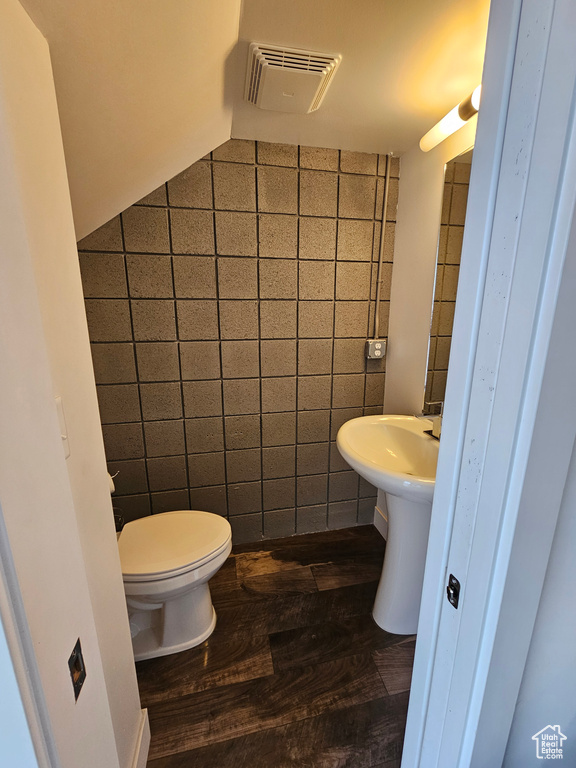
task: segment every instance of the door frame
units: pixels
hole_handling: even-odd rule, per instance
[[[576,152],[573,127],[576,62],[570,53],[576,42],[576,10],[569,0],[498,0],[491,8],[483,83],[483,101],[476,135],[436,487],[402,767],[413,768],[501,765],[525,665],[576,432],[576,416],[569,384],[576,379],[576,366],[565,352],[576,315],[568,286],[574,291]],[[458,611],[445,600],[447,576],[452,572],[463,585]]]

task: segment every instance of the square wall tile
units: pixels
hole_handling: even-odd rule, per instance
[[[231,139],[212,151],[212,156],[213,160],[232,162],[240,162],[253,164],[255,161],[255,142],[252,140]]]
[[[232,163],[222,163],[214,162],[213,167],[214,193],[214,206],[216,210],[249,211],[256,211],[256,203],[255,169],[251,165]]]
[[[171,341],[176,339],[176,331],[174,302],[170,300],[142,299],[135,299],[130,302],[135,341]]]
[[[214,418],[200,418],[185,420],[186,445],[188,454],[217,452],[224,450],[224,438],[222,418],[212,417]]]
[[[264,526],[264,538],[274,538],[290,536],[294,534],[296,525],[295,514],[296,512],[294,508],[265,511],[263,516]]]
[[[324,262],[311,261],[307,262],[300,262],[299,267],[299,298],[302,300],[326,300],[334,298],[335,266],[333,262]]]
[[[259,271],[260,299],[296,299],[298,294],[297,277],[297,262],[293,260],[276,259],[261,261]]]
[[[333,149],[314,147],[300,146],[300,168],[334,171],[338,171],[339,153],[338,149]]]
[[[331,396],[331,386],[332,378],[329,376],[307,376],[298,378],[298,410],[318,410],[330,408]]]
[[[186,509],[190,508],[189,490],[185,489],[178,490],[171,490],[152,493],[151,496],[152,514],[157,514],[168,511],[172,511]]]
[[[163,206],[167,206],[167,199],[166,184],[163,184],[136,202],[135,205]]]
[[[360,338],[356,339],[336,339],[334,343],[334,366],[333,370],[335,374],[356,373],[364,373],[366,366],[365,350],[366,342],[366,338]]]
[[[215,259],[211,257],[201,256],[177,256],[173,256],[174,289],[176,298],[191,298],[212,299],[217,297]]]
[[[296,529],[299,534],[323,531],[327,529],[327,505],[325,504],[310,506],[302,506],[297,509],[297,518]]]
[[[342,457],[339,451],[335,442],[330,443],[330,472],[337,472],[344,471],[350,469],[349,465],[347,463]]]
[[[261,482],[251,482],[235,484],[229,484],[227,488],[228,494],[228,512],[231,517],[233,516],[262,511],[262,497]]]
[[[225,423],[226,450],[260,447],[260,415],[240,415],[238,416],[226,416]]]
[[[298,372],[299,376],[308,375],[330,374],[332,370],[332,339],[300,339],[298,347]]]
[[[178,325],[178,335],[181,340],[207,340],[218,339],[218,309],[217,302],[213,300],[179,300],[176,302]]]
[[[146,460],[149,482],[151,491],[158,491],[178,489],[187,487],[186,461],[184,455],[159,458],[151,458]]]
[[[321,410],[319,411],[302,411],[298,413],[298,419],[297,423],[298,427],[297,435],[298,443],[318,443],[330,440],[330,410]]]
[[[218,291],[220,299],[258,299],[258,281],[257,260],[252,258],[229,257],[231,258],[218,258]]]
[[[222,374],[224,378],[254,378],[259,376],[260,369],[258,345],[258,341],[223,341],[221,345],[222,361]]]
[[[295,215],[272,214],[260,214],[258,227],[259,253],[260,258],[283,258],[296,259],[298,252],[298,219]]]
[[[173,381],[180,380],[180,372],[178,346],[176,342],[164,343],[156,343],[139,343],[135,344],[138,368],[138,377],[140,382],[157,381]]]
[[[209,417],[222,415],[222,388],[220,380],[212,380],[208,381],[191,381],[182,383],[184,407],[184,414],[185,418]]]
[[[169,206],[208,209],[212,209],[212,183],[211,164],[201,159],[169,181],[167,185],[168,191]]]
[[[376,175],[378,163],[378,155],[360,152],[341,150],[340,155],[340,170],[347,173]]]
[[[315,216],[336,217],[337,213],[338,189],[338,178],[336,174],[312,170],[301,170],[300,175],[300,214],[306,216]]]
[[[384,396],[385,374],[383,373],[366,374],[365,402],[365,406],[378,406],[383,407]]]
[[[173,252],[178,254],[211,255],[215,254],[214,235],[214,222],[212,211],[181,209],[173,208],[170,212],[170,217]]]
[[[136,460],[131,460],[108,463],[108,472],[114,476],[114,481],[116,492],[113,502],[115,507],[119,496],[134,494],[145,493],[149,491],[144,458]]]
[[[360,337],[364,336],[368,333],[369,305],[368,301],[337,301],[335,309],[335,337]]]
[[[279,479],[269,480],[263,481],[263,506],[264,510],[272,510],[289,508],[295,506],[295,480],[293,476]]]
[[[260,481],[262,472],[261,467],[261,452],[259,448],[253,448],[226,452],[226,474],[228,483],[237,483],[247,481]]]
[[[257,256],[257,224],[256,215],[252,213],[230,212],[216,212],[215,216],[216,224],[216,233],[217,253],[221,255],[244,256]]]
[[[129,254],[126,258],[130,296],[134,298],[172,298],[174,294],[171,259],[170,255],[135,255]]]
[[[168,383],[152,383],[140,385],[140,394],[142,409],[142,416],[145,421],[178,419],[182,419],[182,403],[181,386],[179,382]]]
[[[337,255],[339,260],[356,261],[371,261],[373,248],[374,234],[374,229],[373,222],[368,220],[343,219],[338,221],[338,238]]]
[[[140,458],[144,456],[144,443],[141,423],[130,423],[126,424],[104,425],[102,427],[106,457],[108,461],[124,459]]]
[[[315,475],[328,472],[329,466],[329,442],[309,444],[299,444],[297,447],[297,476],[311,475]]]
[[[162,208],[133,207],[121,213],[122,219],[126,252],[145,253],[170,253],[170,240],[168,224],[168,211]]]
[[[230,379],[223,382],[224,405],[224,411],[226,415],[234,415],[255,414],[260,412],[260,394],[259,379]]]
[[[355,408],[351,408],[333,409],[331,415],[331,440],[336,440],[338,431],[344,423],[354,418],[357,418],[363,415],[363,410],[360,406]]]
[[[266,479],[272,479],[290,477],[294,477],[295,467],[295,446],[283,446],[279,447],[268,447],[262,449],[263,478]]]
[[[137,494],[124,496],[120,499],[115,499],[114,507],[117,508],[125,523],[137,519],[151,515],[151,508],[150,493],[145,494]]]
[[[270,413],[262,414],[262,446],[267,447],[287,445],[293,445],[296,440],[296,412],[285,412],[283,413]]]
[[[258,164],[292,167],[298,167],[298,145],[274,143],[259,141],[257,144]]]
[[[124,258],[123,254],[97,253],[84,253],[80,252],[79,258],[84,298],[124,298],[128,296],[125,269]]]
[[[337,220],[328,218],[306,217],[300,218],[299,243],[299,257],[302,259],[325,260],[334,260],[336,253],[336,238]]]
[[[358,495],[358,488],[359,476],[352,470],[342,472],[332,473],[329,476],[329,501],[332,502],[356,499]]]
[[[290,340],[265,340],[260,343],[261,349],[261,374],[263,377],[276,376],[292,376],[296,374],[296,340],[288,339]]]
[[[375,204],[376,182],[375,177],[348,175],[343,175],[339,177],[339,197],[338,214],[341,218],[364,219],[373,219],[375,212]]]
[[[78,250],[123,252],[124,248],[120,220],[120,216],[117,216],[78,242]]]
[[[339,262],[336,267],[336,300],[368,300],[370,296],[371,270],[371,264],[366,262]]]
[[[227,515],[226,485],[215,486],[196,488],[190,489],[190,505],[192,509],[210,512],[223,516]]]
[[[314,475],[298,477],[297,482],[297,501],[298,507],[315,505],[327,503],[328,485],[328,474]]]
[[[298,173],[297,169],[268,166],[258,166],[258,210],[262,212],[290,214],[298,214]]]
[[[185,454],[184,425],[183,420],[171,420],[169,421],[156,421],[144,423],[144,431],[147,457],[154,457]]]
[[[220,377],[220,356],[219,343],[216,341],[201,341],[197,342],[181,342],[179,346],[180,348],[180,359],[182,380],[188,380],[215,379]]]
[[[260,320],[261,338],[266,339],[296,338],[296,321],[297,305],[297,301],[260,301]]]
[[[334,320],[334,301],[299,301],[298,334],[300,338],[331,338],[333,334]]]
[[[218,486],[225,483],[225,452],[216,452],[214,453],[205,453],[189,455],[188,460],[189,483],[191,488],[207,486]]]
[[[130,315],[130,308],[128,300],[102,299],[86,299],[85,305],[90,340],[94,342],[105,342],[132,341],[132,329]]]
[[[258,302],[246,300],[226,300],[219,302],[220,335],[223,340],[244,339],[258,339]]]
[[[296,377],[282,377],[278,378],[265,378],[261,379],[262,398],[262,413],[278,412],[285,411],[294,411],[296,407]]]
[[[364,394],[365,378],[364,374],[346,374],[342,375],[333,375],[332,408],[348,408],[364,405]]]
[[[98,400],[100,412],[100,417],[102,424],[132,422],[141,421],[140,406],[140,402],[138,392],[138,386],[135,384],[119,384],[115,385],[98,385],[97,390]]]
[[[262,515],[259,513],[236,516],[231,518],[230,522],[232,529],[232,540],[234,544],[242,544],[248,542],[252,542],[259,541],[262,537]]]
[[[368,525],[373,524],[374,520],[376,501],[375,499],[360,499],[358,502],[358,510],[357,525]]]
[[[91,348],[96,384],[132,383],[136,381],[136,370],[133,344],[125,343],[110,344],[106,343],[92,343]]]
[[[357,515],[357,501],[344,501],[342,502],[330,503],[328,506],[328,528],[332,530],[354,526],[356,525]]]

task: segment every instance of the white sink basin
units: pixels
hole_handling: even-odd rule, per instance
[[[389,632],[397,634],[413,634],[417,630],[439,446],[439,441],[424,432],[432,427],[430,420],[400,415],[376,415],[353,419],[345,423],[338,432],[337,445],[340,452],[349,465],[368,481],[385,492],[388,531],[383,570],[372,614],[377,624]],[[379,506],[384,504],[379,496]]]
[[[366,480],[385,492],[414,501],[432,501],[434,490],[439,441],[424,432],[432,427],[430,421],[410,416],[396,415],[375,415],[353,419],[345,423],[338,432],[337,446],[344,459]]]

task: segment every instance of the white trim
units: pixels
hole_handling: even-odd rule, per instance
[[[148,714],[147,709],[141,709],[141,717],[133,759],[131,765],[132,768],[146,768],[151,736]]]
[[[388,532],[388,520],[387,511],[382,509],[377,505],[374,510],[374,519],[373,523],[376,528],[382,537],[386,540]]]

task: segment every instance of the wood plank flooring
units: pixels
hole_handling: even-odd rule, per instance
[[[152,736],[148,768],[399,768],[415,643],[414,638],[392,635],[378,628],[370,616],[381,568],[385,543],[371,526],[273,540],[237,547],[210,584],[218,619],[215,633],[202,645],[183,653],[137,663],[142,707],[148,707]]]

